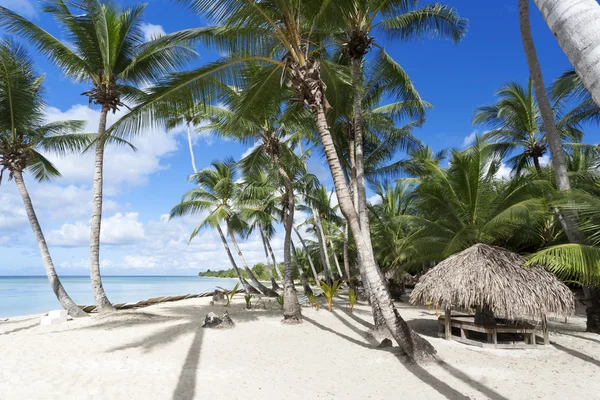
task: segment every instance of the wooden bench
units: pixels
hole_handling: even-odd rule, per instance
[[[472,322],[473,316],[461,315],[462,316],[451,317],[448,325],[444,316],[438,317],[438,336],[468,344],[482,347],[497,348],[514,348],[536,346],[535,326],[524,323],[514,324],[510,324],[503,320],[498,320],[498,324],[494,325],[479,325]],[[521,335],[523,336],[523,342],[516,342],[512,341],[498,342],[498,334],[507,333]],[[468,338],[467,332],[476,332],[486,334],[487,338],[487,342],[478,341]],[[460,336],[452,335],[452,328],[458,328],[460,331]],[[445,334],[449,326],[450,335]]]

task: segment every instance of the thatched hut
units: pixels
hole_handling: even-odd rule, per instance
[[[482,244],[477,244],[444,260],[421,277],[410,296],[410,302],[414,304],[422,304],[429,302],[446,311],[446,323],[450,323],[450,307],[466,309],[474,308],[491,312],[495,316],[515,321],[528,320],[541,320],[544,329],[547,314],[566,316],[573,314],[575,306],[574,297],[569,288],[541,266],[526,266],[524,257],[501,248]],[[450,337],[449,325],[446,330],[446,338]]]

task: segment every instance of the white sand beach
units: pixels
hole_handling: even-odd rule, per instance
[[[214,330],[201,328],[205,315],[212,310],[220,314],[226,309],[221,305],[210,306],[210,298],[187,300],[120,312],[108,317],[95,316],[52,326],[39,326],[39,316],[12,318],[0,323],[0,399],[249,399],[253,398],[356,399],[553,399],[600,398],[600,337],[583,332],[584,320],[581,316],[569,319],[568,331],[558,329],[555,323],[551,332],[552,345],[526,350],[483,349],[436,338],[437,328],[434,313],[399,302],[400,311],[414,329],[425,336],[437,349],[441,362],[421,366],[405,364],[395,349],[378,349],[365,333],[370,328],[371,318],[368,305],[358,305],[353,315],[349,313],[345,302],[339,300],[333,312],[303,308],[305,322],[299,325],[282,325],[280,307],[271,299],[271,311],[243,310],[243,297],[238,296],[229,311],[236,325],[232,330]]]

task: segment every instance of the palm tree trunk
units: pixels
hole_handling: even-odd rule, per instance
[[[102,214],[103,194],[103,164],[105,140],[106,121],[109,110],[108,106],[103,106],[100,115],[98,134],[98,141],[96,145],[93,193],[90,244],[90,274],[95,302],[99,313],[111,312],[116,310],[109,301],[105,293],[102,283],[100,269],[100,243]]]
[[[542,123],[550,150],[556,182],[557,189],[561,191],[571,190],[562,143],[554,122],[554,114],[546,93],[543,77],[537,54],[531,32],[529,10],[529,0],[519,0],[519,14],[521,35],[524,49],[531,77],[533,81],[535,93],[542,118]],[[562,218],[558,217],[566,234],[571,243],[582,243],[583,239],[576,225],[575,219],[570,215],[562,213]],[[542,2],[543,3],[552,3],[552,1]],[[540,1],[536,1],[539,6]]]
[[[328,285],[331,285],[334,280],[329,257],[326,240],[324,233],[322,224],[318,210],[313,207],[312,209],[313,215],[315,222],[315,226],[317,233],[317,237],[320,247],[324,270],[326,277]]]
[[[228,234],[239,257],[242,262],[244,269],[257,289],[263,294],[270,297],[278,297],[278,293],[268,288],[259,281],[250,269],[237,242],[229,221],[227,221],[227,226]]]
[[[360,223],[346,184],[341,166],[328,126],[323,102],[315,104],[310,104],[316,126],[331,172],[341,210],[349,224],[350,229],[353,235],[358,255],[359,264],[364,270],[364,274],[374,299],[379,307],[382,315],[390,332],[408,358],[417,359],[427,358],[435,354],[435,349],[425,340],[413,332],[399,314],[384,283],[383,277],[374,260],[373,250],[370,241],[370,235],[368,230],[362,231]]]
[[[270,255],[273,262],[274,268],[279,280],[279,281],[283,283],[283,277],[276,261],[275,255],[269,240],[265,235],[265,241]]]
[[[353,119],[354,141],[354,160],[350,161],[354,169],[354,179],[352,180],[353,190],[353,200],[354,206],[359,218],[359,224],[361,231],[365,233],[365,238],[371,245],[370,230],[366,197],[366,191],[364,171],[364,143],[362,125],[362,117],[363,113],[362,104],[362,74],[361,69],[363,58],[352,58],[352,77],[355,89],[353,97]],[[363,279],[365,290],[371,304],[373,311],[373,317],[375,325],[375,331],[385,331],[386,322],[380,306],[376,303],[377,298],[372,290],[368,280]],[[386,285],[380,270],[381,284]],[[366,278],[366,271],[361,271],[361,277]],[[379,270],[374,257],[373,254],[373,265]],[[361,270],[361,265],[360,260],[358,264]]]
[[[539,157],[535,156],[531,157],[533,158],[534,167],[539,176],[542,172],[541,166],[539,162]]]
[[[600,6],[597,0],[533,0],[541,12],[549,28],[557,39],[560,46],[581,78],[585,86],[592,95],[596,103],[600,105],[600,37],[598,33],[598,27],[600,23]]]
[[[23,200],[24,206],[41,254],[45,270],[51,287],[62,307],[73,317],[84,317],[88,315],[78,306],[72,300],[64,288],[57,274],[42,230],[34,210],[32,202],[24,182],[22,172],[16,169],[13,173],[15,182]]]
[[[338,273],[340,278],[344,278],[344,275],[340,267],[339,261],[336,254],[335,247],[331,239],[329,239],[329,245],[331,246],[333,259],[334,259]]]
[[[355,186],[356,192],[354,195],[357,200],[356,207],[358,211],[361,230],[365,231],[369,231],[369,225],[367,205],[364,169],[364,155],[363,144],[362,115],[363,114],[362,105],[362,76],[361,72],[362,58],[352,58],[352,73],[355,89],[353,101],[353,123],[355,147],[355,171],[356,169]]]
[[[285,234],[284,239],[284,321],[295,322],[302,322],[302,317],[301,310],[293,280],[293,273],[291,255],[291,233],[293,225],[294,209],[295,209],[294,198],[294,194],[292,182],[287,172],[283,167],[277,154],[272,154],[271,157],[281,176],[284,183],[285,189],[284,195],[288,197],[287,205],[284,209],[283,218]]]
[[[220,226],[218,224],[216,227],[221,239],[231,264],[235,271],[237,275],[239,280],[244,288],[245,294],[250,294],[252,291],[249,284],[243,277],[234,259],[228,244],[225,236]]]
[[[197,173],[197,168],[195,162],[195,158],[193,150],[193,145],[191,135],[191,123],[190,121],[186,121],[187,129],[187,133],[189,150],[191,158],[191,162],[194,172]]]
[[[272,289],[275,290],[280,289],[280,288],[274,278],[273,271],[276,267],[276,265],[272,264],[271,263],[267,246],[266,237],[266,233],[264,228],[261,224],[260,229],[260,231],[264,249],[266,259],[268,268],[269,268],[269,275],[272,286]]]
[[[305,252],[306,252],[308,261],[312,271],[315,282],[316,285],[320,284],[319,283],[318,275],[311,256],[309,251],[304,240],[295,226],[293,228],[299,239],[302,245]]]
[[[348,223],[346,222],[344,229],[344,238],[343,253],[343,257],[344,267],[346,275],[346,279],[348,279],[348,285],[356,294],[358,296],[356,284],[355,280],[351,273],[350,267],[349,252],[349,234]]]
[[[305,294],[313,294],[312,289],[311,289],[307,278],[300,264],[294,243],[293,244],[293,241],[290,242],[291,246],[291,250],[293,254],[293,258],[301,281],[302,282]]]

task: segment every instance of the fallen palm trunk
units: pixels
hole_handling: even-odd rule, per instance
[[[128,309],[139,308],[161,303],[177,301],[187,299],[196,298],[200,298],[212,296],[215,294],[215,291],[211,292],[207,292],[198,294],[189,294],[177,296],[166,296],[151,298],[147,300],[143,300],[135,303],[125,303],[115,304],[114,307],[118,310]],[[96,305],[78,305],[84,312],[89,313],[96,311]]]

